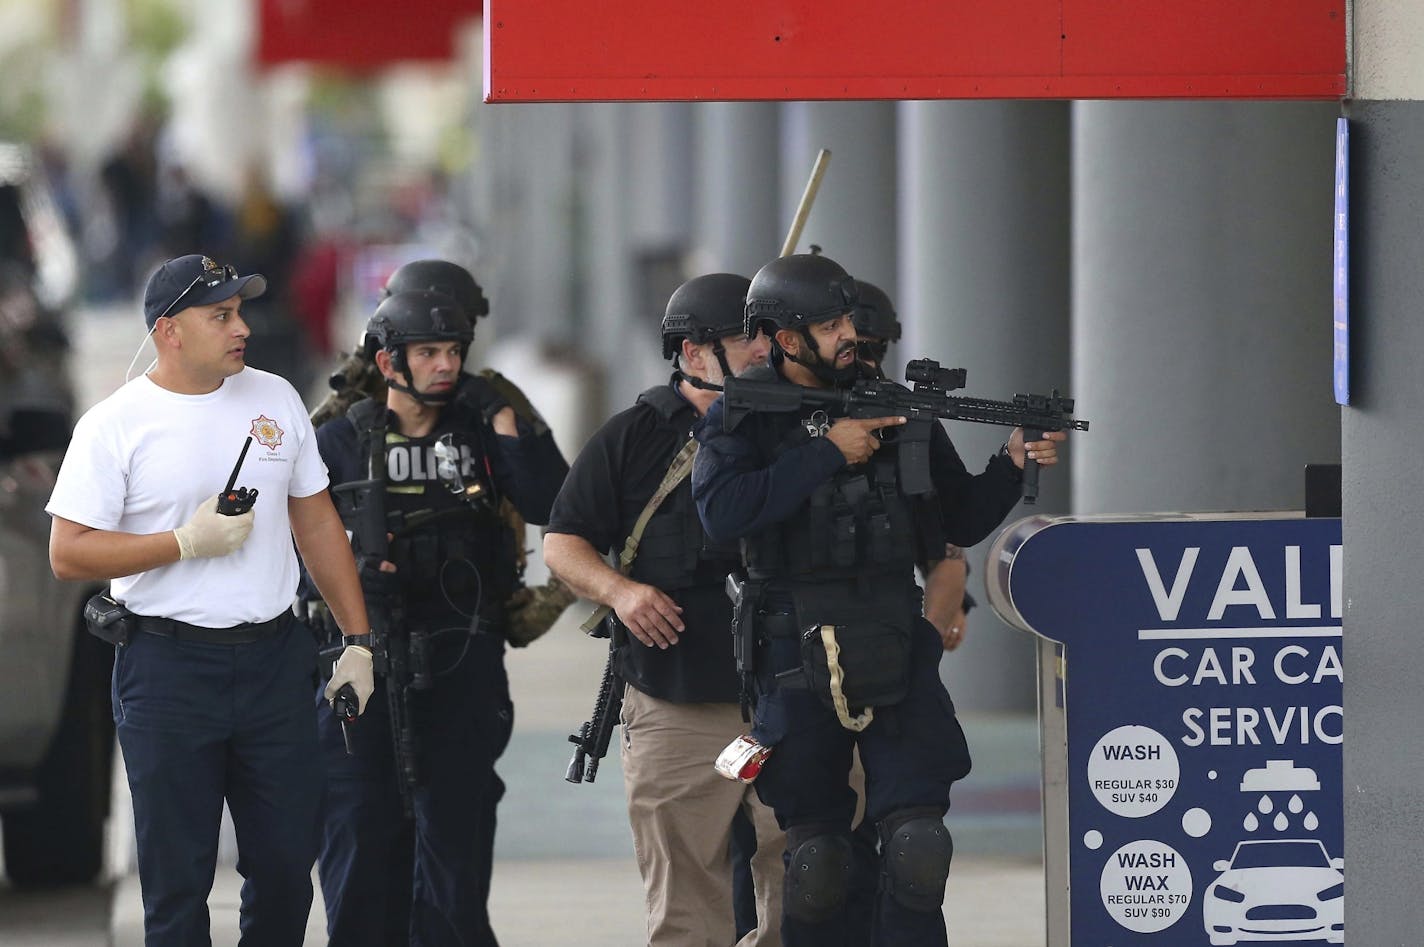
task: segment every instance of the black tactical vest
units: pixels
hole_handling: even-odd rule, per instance
[[[944,553],[939,508],[933,497],[908,497],[898,486],[898,451],[885,447],[863,464],[843,467],[815,488],[804,504],[780,522],[743,539],[742,552],[750,579],[763,583],[757,622],[762,642],[793,636],[799,639],[799,662],[806,684],[830,707],[837,706],[832,683],[839,676],[841,695],[852,708],[892,706],[902,700],[908,688],[913,628],[920,615],[921,597],[913,579],[914,565],[937,542],[936,558]],[[755,429],[769,440],[782,431],[780,442],[762,445],[774,459],[818,436],[803,419],[782,420],[773,415]],[[835,642],[837,674],[831,674],[831,651],[824,642],[829,634]],[[789,670],[785,655],[769,669],[777,673]]]
[[[488,619],[498,616],[515,583],[515,538],[496,513],[498,498],[488,464],[479,407],[463,382],[454,400],[441,411],[437,427],[427,436],[413,439],[385,430],[384,469],[386,515],[391,538],[389,558],[396,566],[409,614],[471,614],[476,610]],[[453,492],[441,476],[433,444],[446,434],[459,451],[459,478],[467,485],[479,484],[478,500]],[[384,406],[368,399],[353,406],[347,414],[355,428],[361,457],[369,457],[373,433]]]
[[[669,592],[704,585],[722,586],[728,571],[735,567],[738,557],[735,543],[715,544],[706,536],[692,498],[691,482],[689,478],[683,480],[663,502],[645,527],[631,570],[631,578]],[[636,400],[654,409],[663,424],[687,435],[697,418],[696,411],[667,384],[644,391]]]
[[[885,447],[864,464],[842,467],[830,478],[817,486],[803,507],[776,524],[742,540],[742,554],[749,574],[753,579],[825,582],[851,582],[862,585],[876,575],[908,576],[917,562],[942,556],[944,545],[940,513],[935,497],[911,497],[899,490],[898,451]],[[785,435],[773,450],[773,458],[808,442],[813,436],[807,422],[799,420],[787,426]],[[779,377],[769,367],[747,373],[756,380],[774,380]]]

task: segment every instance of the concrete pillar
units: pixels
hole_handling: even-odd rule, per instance
[[[1331,394],[1331,230],[1335,104],[1082,102],[1073,107],[1073,393],[1093,426],[1072,451],[1075,513],[1162,511],[1301,509],[1304,464],[1339,460],[1338,421]]]
[[[481,331],[486,343],[507,334],[530,332],[544,338],[569,340],[577,321],[574,304],[577,284],[574,270],[576,221],[575,179],[570,170],[577,162],[574,105],[476,105],[471,109],[481,137],[474,195],[474,217],[486,238],[475,273],[491,300],[490,332]]]
[[[686,103],[648,103],[635,103],[626,110],[628,137],[626,144],[628,162],[625,173],[630,184],[628,188],[631,238],[637,246],[648,248],[685,244],[692,228],[693,203],[690,199],[693,158],[693,105]]]
[[[780,106],[774,103],[700,103],[695,106],[696,153],[693,189],[697,202],[696,225],[689,268],[693,275],[714,272],[732,272],[750,276],[762,265],[776,256],[790,222],[781,220],[779,201],[780,135]]]
[[[1346,653],[1344,771],[1345,803],[1345,855],[1349,877],[1345,919],[1351,943],[1416,944],[1424,927],[1424,903],[1400,883],[1424,869],[1424,748],[1417,722],[1424,714],[1424,690],[1419,685],[1419,616],[1424,603],[1414,552],[1418,544],[1424,477],[1417,455],[1418,407],[1424,400],[1424,379],[1416,357],[1424,347],[1424,324],[1419,317],[1419,301],[1424,295],[1419,222],[1424,216],[1424,181],[1417,158],[1424,146],[1424,70],[1417,51],[1424,32],[1424,9],[1409,0],[1357,0],[1354,6],[1354,99],[1346,108],[1351,126],[1350,327],[1352,388],[1350,406],[1342,411],[1345,640]]]
[[[695,213],[692,186],[694,160],[693,105],[686,103],[637,103],[626,108],[627,125],[625,186],[628,214],[632,306],[621,314],[625,336],[652,351],[651,381],[665,380],[665,371],[661,363],[659,325],[669,297],[686,278],[686,256],[691,244]],[[625,402],[616,402],[610,407],[621,408]]]
[[[665,377],[655,316],[647,312],[648,300],[639,298],[632,209],[642,184],[629,174],[636,105],[619,103],[579,106],[575,170],[576,244],[575,264],[580,283],[575,305],[576,337],[583,354],[609,367],[598,416],[602,419],[632,403],[639,391]]]
[[[900,105],[900,284],[903,288],[896,302],[907,336],[890,354],[897,373],[906,359],[925,356],[968,371],[967,394],[1005,400],[1017,392],[1045,392],[1069,384],[1068,330],[1069,264],[1068,107],[1065,103],[917,102]],[[1032,710],[1035,697],[1033,640],[1001,623],[984,603],[983,584],[985,542],[971,551],[970,589],[983,606],[971,614],[965,643],[941,664],[957,706],[966,710]],[[949,432],[968,469],[977,473],[1010,434],[1009,428],[951,423]],[[1039,505],[1020,512],[1062,512],[1067,494],[1066,464],[1044,474]]]
[[[1419,683],[1418,617],[1424,601],[1415,554],[1420,537],[1420,497],[1424,495],[1424,473],[1415,457],[1424,384],[1417,353],[1424,351],[1424,325],[1419,318],[1419,300],[1424,297],[1424,276],[1418,264],[1421,247],[1418,223],[1424,213],[1424,182],[1414,158],[1424,146],[1424,102],[1356,102],[1350,106],[1352,156],[1351,227],[1351,406],[1343,411],[1342,442],[1346,463],[1343,480],[1344,626],[1348,672],[1345,685],[1345,857],[1350,877],[1345,919],[1351,940],[1372,944],[1414,944],[1424,929],[1424,907],[1417,898],[1401,897],[1396,882],[1424,868],[1424,829],[1417,815],[1424,806],[1424,744],[1416,724],[1424,713],[1424,692]]]
[[[795,102],[784,105],[782,126],[781,221],[774,257],[786,235],[819,150],[828,147],[833,155],[796,251],[805,253],[813,242],[822,247],[825,255],[844,266],[849,273],[877,284],[894,298],[897,254],[896,213],[895,104],[882,102],[822,103]]]

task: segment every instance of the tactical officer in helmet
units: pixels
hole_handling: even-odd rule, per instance
[[[320,873],[331,941],[342,944],[497,944],[486,914],[496,805],[505,788],[493,769],[512,732],[512,710],[503,660],[508,616],[504,607],[515,580],[515,540],[497,514],[498,501],[505,498],[530,522],[543,523],[568,468],[546,427],[536,432],[487,381],[462,370],[474,330],[459,295],[397,287],[378,306],[366,329],[366,345],[388,388],[385,403],[364,399],[316,431],[321,454],[336,485],[365,481],[372,470],[386,484],[381,498],[390,538],[387,560],[361,563],[366,596],[398,618],[409,645],[409,716],[415,744],[414,830],[403,817],[383,677],[364,717],[349,727],[350,754],[329,701],[342,684],[337,674],[318,699],[319,728],[329,776]],[[353,515],[341,486],[333,489],[344,515]],[[463,304],[484,311],[478,287]]]
[[[686,281],[670,298],[662,324],[664,355],[677,363],[669,383],[644,391],[633,406],[610,419],[586,444],[557,498],[544,542],[545,563],[579,594],[614,610],[618,668],[628,685],[624,699],[622,757],[630,821],[646,893],[649,945],[733,944],[732,870],[727,853],[735,815],[744,810],[757,830],[758,851],[752,862],[760,924],[741,944],[778,945],[783,840],[771,813],[744,784],[723,779],[710,763],[744,728],[728,629],[731,615],[724,589],[727,574],[740,564],[735,544],[712,544],[702,532],[686,475],[691,429],[719,394],[691,382],[716,383],[766,360],[769,343],[760,332],[745,335],[743,309],[748,279],[730,274],[711,274]],[[636,549],[629,570],[614,569],[604,557]],[[636,526],[655,494],[665,494],[638,537]]]
[[[719,399],[700,426],[692,486],[703,524],[713,541],[741,540],[746,575],[735,618],[755,622],[758,697],[752,736],[772,750],[755,785],[788,834],[782,933],[788,947],[842,945],[851,936],[846,899],[853,868],[850,828],[856,797],[846,782],[854,746],[859,748],[867,779],[867,818],[879,826],[882,881],[874,919],[874,944],[943,945],[947,942],[941,907],[953,846],[943,822],[952,783],[970,771],[969,750],[936,668],[942,647],[933,627],[921,617],[921,595],[914,581],[914,562],[942,552],[946,541],[968,546],[988,536],[1020,498],[1025,445],[1019,430],[977,476],[967,472],[942,428],[935,427],[929,449],[934,493],[910,496],[899,487],[898,451],[880,451],[879,431],[903,423],[904,418],[848,419],[786,411],[752,412],[729,432]],[[746,329],[772,332],[772,365],[747,374],[765,381],[822,388],[850,383],[858,373],[853,315],[858,296],[855,283],[838,264],[821,255],[793,255],[770,262],[755,275],[748,292]],[[1056,436],[1026,445],[1040,463],[1056,463]]]
[[[542,636],[576,598],[555,576],[538,586],[526,586],[522,580],[526,561],[523,539],[527,527],[524,520],[507,497],[499,501],[499,513],[509,529],[517,550],[518,581],[506,605],[508,611],[507,640],[513,647],[523,647]],[[391,273],[382,291],[383,299],[399,291],[428,290],[451,297],[475,324],[491,312],[482,288],[467,269],[448,260],[421,259],[403,264]],[[312,414],[314,426],[346,413],[353,403],[367,397],[384,400],[386,385],[368,352],[360,351],[349,354],[332,377],[333,392]],[[539,436],[549,431],[547,423],[518,385],[488,366],[477,373],[515,410],[515,414]]]
[[[942,558],[919,563],[924,576],[925,616],[939,633],[945,651],[954,651],[964,640],[967,613],[976,603],[967,590],[968,565],[963,548],[947,542]],[[856,280],[858,295],[853,318],[860,362],[872,376],[885,378],[884,363],[890,343],[900,341],[902,328],[891,299],[878,287],[863,280]]]

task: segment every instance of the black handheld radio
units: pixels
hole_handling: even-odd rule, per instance
[[[217,513],[224,515],[233,516],[245,513],[252,508],[258,495],[257,488],[234,488],[240,470],[253,438],[249,436],[246,440],[228,481],[218,500]]]
[[[348,682],[340,688],[332,701],[332,709],[334,714],[340,722],[347,755],[354,755],[350,733],[348,727],[356,722],[359,714],[359,703],[357,695],[352,685]]]

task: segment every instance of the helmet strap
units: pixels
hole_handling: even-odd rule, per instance
[[[716,356],[721,370],[725,379],[733,376],[733,373],[729,366],[721,336],[713,340],[712,347],[712,351]]]
[[[458,386],[453,387],[449,392],[436,395],[420,392],[415,388],[413,377],[406,358],[405,344],[385,348],[391,359],[391,367],[405,379],[404,385],[387,377],[386,381],[387,387],[402,392],[423,405],[442,406],[452,401]],[[462,364],[467,350],[462,347]]]
[[[724,386],[714,384],[685,372],[680,369],[676,369],[674,373],[675,379],[688,384],[693,387],[701,390],[721,392]]]
[[[391,379],[386,379],[387,387],[403,393],[422,404],[433,406],[442,406],[449,403],[454,398],[454,391],[437,395],[422,393],[416,390],[413,385],[413,379],[408,371],[403,375],[406,379],[405,385]]]

